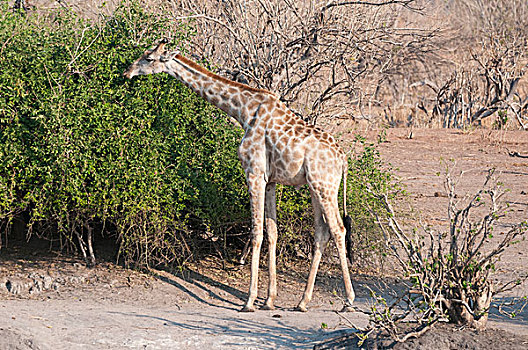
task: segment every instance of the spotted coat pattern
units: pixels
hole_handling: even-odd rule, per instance
[[[164,42],[147,51],[124,72],[124,77],[131,78],[137,75],[167,73],[174,77],[205,99],[237,120],[245,132],[238,150],[238,155],[245,173],[250,196],[252,217],[252,246],[251,279],[248,298],[242,311],[255,311],[254,304],[257,297],[259,264],[264,224],[268,235],[269,253],[269,278],[268,297],[262,308],[273,309],[277,293],[276,280],[276,253],[277,231],[275,187],[277,183],[299,187],[305,184],[309,185],[315,216],[314,252],[304,296],[296,308],[301,311],[306,311],[307,303],[311,300],[317,271],[322,254],[331,235],[337,246],[344,280],[346,297],[345,308],[351,307],[354,297],[345,252],[345,229],[338,209],[338,195],[341,179],[347,170],[347,157],[331,135],[305,122],[293,113],[271,92],[235,82],[214,74],[176,52],[167,52]],[[344,176],[344,188],[346,188],[346,176]]]

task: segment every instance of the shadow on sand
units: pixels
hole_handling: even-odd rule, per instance
[[[277,319],[272,324],[260,321],[256,314],[244,314],[229,312],[213,315],[199,311],[191,312],[187,310],[185,314],[186,322],[175,321],[168,317],[160,317],[146,314],[113,312],[110,313],[162,322],[168,333],[176,331],[172,328],[190,331],[201,334],[215,336],[219,347],[228,349],[236,346],[238,347],[246,345],[250,348],[267,349],[276,349],[280,348],[293,349],[303,349],[312,348],[317,344],[326,339],[335,338],[348,332],[342,330],[332,331],[324,331],[319,328],[302,329]],[[174,319],[182,319],[175,310]]]

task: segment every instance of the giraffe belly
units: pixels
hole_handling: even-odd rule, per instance
[[[307,183],[304,173],[291,177],[283,176],[278,176],[276,175],[271,178],[270,182],[279,183],[279,184],[288,185],[292,186],[299,187]]]
[[[270,178],[270,182],[273,182],[285,185],[297,186],[301,186],[307,183],[305,170],[302,161],[297,164],[288,164],[287,166],[281,162],[275,162],[279,164],[270,165],[271,174]]]

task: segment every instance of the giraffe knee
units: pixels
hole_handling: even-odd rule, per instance
[[[263,239],[263,234],[254,234],[252,237],[252,243],[253,247],[260,247],[262,245]]]

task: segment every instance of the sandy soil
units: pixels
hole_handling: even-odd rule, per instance
[[[322,267],[309,313],[300,313],[290,310],[300,300],[308,266],[283,267],[279,277],[279,296],[276,311],[259,311],[247,314],[238,312],[244,301],[249,275],[247,267],[235,267],[225,270],[212,260],[179,276],[159,270],[144,274],[124,269],[109,263],[103,263],[90,270],[78,260],[52,253],[44,254],[31,246],[20,249],[12,248],[0,250],[0,349],[198,349],[273,349],[284,348],[303,349],[315,347],[336,349],[350,346],[350,329],[346,320],[336,312],[341,309],[341,281],[334,269],[326,265]],[[380,150],[384,159],[390,161],[409,190],[411,203],[428,223],[443,226],[446,222],[445,198],[443,194],[442,179],[435,174],[443,169],[440,158],[457,160],[458,168],[468,172],[459,185],[460,193],[475,190],[484,179],[485,169],[494,166],[502,170],[501,179],[511,190],[506,198],[511,204],[512,211],[505,224],[528,218],[528,159],[507,156],[507,149],[528,155],[528,133],[477,131],[470,133],[448,130],[414,130],[412,139],[407,138],[409,129],[389,129]],[[450,328],[431,333],[429,341],[423,339],[407,348],[425,348],[425,342],[434,347],[442,342],[438,339],[461,339],[453,348],[462,347],[478,349],[480,339],[495,339],[509,349],[528,349],[528,312],[525,308],[514,320],[501,315],[494,309],[489,322],[491,330],[479,335]],[[501,261],[498,277],[504,279],[527,272],[528,243],[524,241],[512,247]],[[377,277],[353,275],[353,281],[357,294],[357,308],[367,310],[369,301],[366,285],[376,289],[380,281]],[[369,320],[363,313],[348,313],[344,316],[361,327]],[[504,296],[498,302],[510,300],[515,297],[528,294],[528,286],[524,286]],[[261,296],[265,296],[265,277],[263,277]]]
[[[149,275],[123,269],[108,263],[89,269],[78,261],[57,257],[17,260],[11,256],[2,261],[0,288],[0,349],[12,349],[15,343],[21,349],[68,349],[77,348],[98,349],[137,348],[158,349],[195,349],[199,348],[246,349],[311,348],[322,339],[339,335],[346,329],[337,312],[343,305],[329,289],[340,283],[339,278],[324,274],[309,313],[299,313],[291,310],[301,295],[299,278],[283,272],[279,279],[281,294],[277,302],[278,310],[249,313],[238,313],[245,297],[247,268],[225,271],[210,265],[178,276],[162,271],[153,271]],[[366,325],[366,317],[358,313],[358,324]],[[366,297],[366,291],[359,287],[362,297]]]

